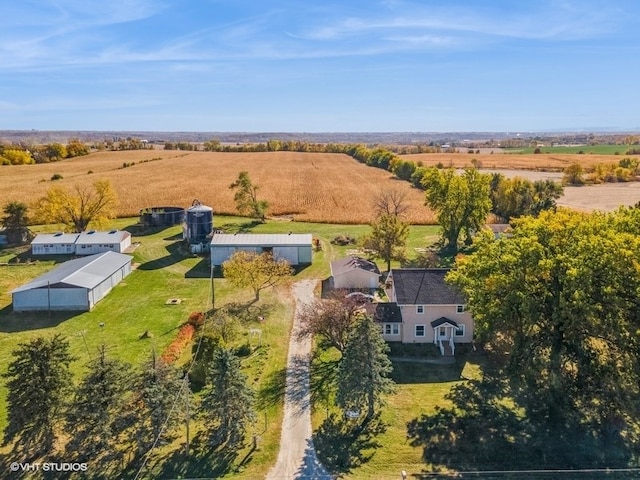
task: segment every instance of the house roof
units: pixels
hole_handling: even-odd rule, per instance
[[[76,242],[78,244],[104,244],[119,243],[127,237],[130,237],[130,233],[126,231],[115,230],[107,231],[99,231],[91,230],[80,233]]]
[[[330,265],[332,276],[340,275],[353,270],[359,269],[380,276],[380,271],[378,267],[375,263],[356,256],[350,256],[338,260],[332,261]]]
[[[31,245],[52,244],[74,244],[78,238],[79,234],[77,233],[65,233],[60,232],[56,233],[40,233],[32,240]]]
[[[91,289],[98,285],[115,272],[132,261],[132,257],[114,252],[108,251],[106,252],[67,261],[52,270],[13,290],[11,293],[15,293],[28,290],[42,288],[77,287]]]
[[[263,247],[278,246],[311,246],[312,242],[312,234],[220,234],[215,233],[211,240],[211,246],[259,246]]]
[[[394,302],[385,302],[383,303],[374,303],[375,307],[374,320],[381,323],[401,323],[402,319],[400,307]]]
[[[445,282],[445,276],[449,270],[447,269],[392,269],[390,275],[392,279],[396,302],[400,305],[459,305],[465,303],[464,297],[459,290]]]
[[[431,322],[431,327],[436,328],[443,325],[447,325],[447,324],[456,328],[458,328],[458,324],[456,322],[445,317],[441,317]]]

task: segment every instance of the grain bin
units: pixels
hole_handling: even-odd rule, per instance
[[[183,238],[191,244],[206,243],[209,241],[212,232],[213,224],[213,209],[208,206],[202,205],[198,200],[194,200],[191,207],[186,210],[186,216],[183,233]]]
[[[181,207],[150,207],[140,211],[140,223],[147,227],[166,227],[183,224],[185,220],[185,209]]]

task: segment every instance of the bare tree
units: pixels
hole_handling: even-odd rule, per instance
[[[377,217],[388,215],[399,217],[409,210],[409,203],[406,201],[407,191],[396,188],[386,189],[380,191],[373,200],[373,204],[375,211]]]
[[[346,297],[344,291],[336,291],[330,299],[317,299],[303,307],[301,313],[301,327],[297,334],[299,338],[304,338],[319,335],[330,345],[343,352],[346,345],[350,330],[357,317],[366,307],[361,298],[353,297]]]

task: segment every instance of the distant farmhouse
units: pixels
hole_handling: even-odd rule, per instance
[[[330,262],[331,275],[333,282],[333,288],[338,289],[377,289],[380,281],[380,271],[375,263],[365,259],[355,256],[351,256]]]
[[[466,310],[464,297],[457,289],[445,282],[446,269],[391,269],[385,283],[385,290],[390,302],[378,307],[377,320],[381,324],[384,340],[406,343],[432,343],[439,347],[442,355],[454,355],[456,343],[472,343],[474,325],[472,317]]]
[[[312,234],[221,234],[217,233],[212,236],[210,247],[212,265],[219,266],[233,255],[237,251],[246,251],[255,252],[259,254],[267,252],[272,254],[275,260],[285,259],[292,265],[310,264],[312,260]]]
[[[80,233],[68,233],[38,234],[31,243],[32,255],[54,255],[58,254],[77,255],[91,255],[108,251],[119,253],[124,253],[131,245],[131,234],[126,231],[115,230],[107,231],[98,231],[93,230]]]
[[[89,311],[131,272],[132,257],[110,251],[66,261],[52,270],[17,288],[12,291],[13,310],[17,312],[34,311]]]

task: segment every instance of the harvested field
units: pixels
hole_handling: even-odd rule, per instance
[[[54,185],[69,187],[76,185],[87,186],[99,179],[111,179],[120,199],[119,216],[136,216],[142,208],[165,205],[190,206],[194,198],[214,208],[214,213],[235,214],[234,192],[228,188],[240,171],[248,171],[254,183],[260,186],[259,196],[271,204],[269,214],[304,221],[335,223],[366,223],[373,220],[372,201],[382,189],[400,189],[405,192],[410,208],[409,222],[416,224],[434,223],[434,217],[424,205],[424,193],[395,178],[388,172],[361,164],[346,155],[289,152],[240,153],[195,152],[144,150],[143,151],[99,152],[83,157],[47,164],[0,167],[0,198],[2,204],[14,200],[29,203],[42,196]],[[63,180],[51,181],[52,174],[62,174]]]
[[[489,169],[517,169],[547,171],[559,171],[574,163],[578,163],[587,168],[597,164],[605,164],[616,163],[625,156],[586,154],[533,154],[487,153],[474,154],[462,153],[439,153],[435,154],[425,154],[403,155],[403,159],[422,163],[426,166],[435,166],[440,163],[445,167],[463,168],[472,166],[472,160],[477,160],[478,168]]]

